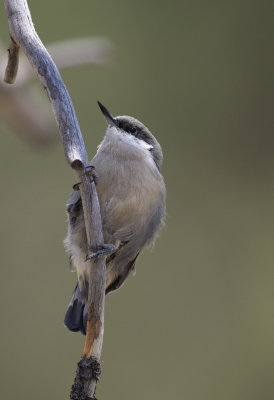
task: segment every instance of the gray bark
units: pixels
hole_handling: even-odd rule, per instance
[[[89,165],[86,150],[80,129],[70,97],[57,68],[35,31],[34,27],[26,0],[4,0],[7,13],[11,38],[25,53],[28,59],[37,73],[41,82],[48,94],[60,132],[64,148],[66,159],[74,171],[77,182],[82,182],[79,186],[82,200],[88,243],[91,254],[103,244],[102,226],[99,203],[94,182],[91,175],[87,171]],[[101,354],[104,326],[104,306],[106,273],[105,268],[105,257],[90,261],[90,276],[88,322],[86,339],[84,351],[84,358],[94,358],[99,362]],[[84,386],[86,398],[94,398],[97,376],[91,374]],[[16,74],[11,61],[8,65],[14,78]]]

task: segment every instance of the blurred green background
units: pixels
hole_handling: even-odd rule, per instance
[[[103,399],[270,400],[274,399],[274,192],[273,43],[273,1],[157,1],[107,0],[103,2],[48,1],[32,0],[29,4],[36,28],[44,43],[75,37],[103,36],[111,40],[116,48],[114,60],[106,66],[70,68],[62,73],[76,110],[90,157],[94,154],[107,126],[95,102],[99,98],[115,115],[129,114],[143,121],[159,139],[164,151],[164,172],[168,193],[166,226],[153,251],[145,251],[137,264],[137,272],[120,291],[107,297],[104,345],[102,359],[103,372],[97,391],[98,399]],[[0,264],[0,397],[6,400],[21,399],[67,399],[84,343],[84,336],[70,333],[63,327],[63,317],[76,280],[76,275],[70,273],[62,241],[66,233],[65,203],[75,180],[65,160],[59,136],[54,146],[42,151],[33,151],[1,122],[0,178],[1,182],[0,237],[1,241]],[[0,39],[8,46],[9,38],[3,3],[0,9]],[[33,85],[43,92],[38,82]]]

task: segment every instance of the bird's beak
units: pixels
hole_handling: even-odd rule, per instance
[[[113,126],[117,126],[117,121],[115,119],[105,106],[99,101],[98,100],[98,104],[101,110],[109,125]]]

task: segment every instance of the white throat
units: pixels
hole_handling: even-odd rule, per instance
[[[121,139],[130,145],[138,147],[148,151],[152,149],[154,147],[143,140],[136,137],[135,136],[122,131],[120,131],[123,139]]]
[[[98,151],[104,142],[109,140],[112,142],[116,141],[127,146],[147,152],[151,157],[152,155],[150,151],[154,147],[143,140],[132,135],[120,129],[113,126],[109,127],[108,126],[104,139],[98,147]]]

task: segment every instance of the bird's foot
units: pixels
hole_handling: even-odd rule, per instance
[[[75,183],[73,186],[73,190],[75,191],[79,191],[80,189],[80,187],[79,187],[81,183],[82,182],[77,182],[79,183]]]
[[[98,175],[94,166],[90,165],[88,165],[85,169],[85,174],[93,179],[94,183],[97,184],[98,182]]]
[[[101,257],[105,257],[115,252],[116,251],[116,247],[114,245],[110,244],[104,244],[99,246],[98,246],[95,252],[87,256],[85,261],[91,260],[93,259],[97,259]]]
[[[93,179],[94,183],[97,184],[98,182],[98,175],[96,171],[94,166],[90,165],[88,165],[85,169],[85,174]],[[80,184],[83,182],[78,182],[73,185],[73,190],[75,191],[79,191],[80,189]]]

